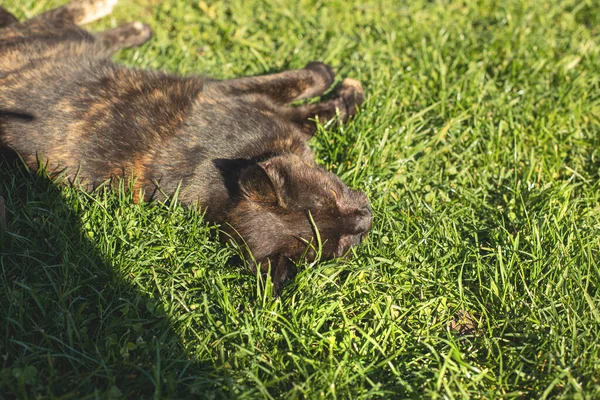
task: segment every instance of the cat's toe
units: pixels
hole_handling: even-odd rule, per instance
[[[342,112],[342,116],[344,120],[355,115],[359,106],[364,102],[364,91],[360,82],[356,80],[349,78],[345,78],[340,87],[337,91],[337,95],[342,101],[345,107],[345,112],[346,113]]]
[[[131,46],[138,46],[146,42],[152,38],[153,33],[152,28],[148,25],[137,21],[132,23],[132,29],[134,33],[132,36],[132,41]]]

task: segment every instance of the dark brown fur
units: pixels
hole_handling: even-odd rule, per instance
[[[340,257],[363,239],[371,225],[371,212],[366,195],[347,187],[339,178],[316,165],[306,141],[317,131],[313,118],[331,119],[338,111],[343,122],[354,114],[364,97],[360,83],[346,78],[331,100],[292,108],[291,102],[320,95],[333,83],[334,75],[330,67],[318,62],[308,64],[304,69],[269,75],[220,81],[197,77],[179,77],[163,73],[128,69],[110,62],[110,57],[118,49],[142,44],[152,36],[150,28],[139,23],[126,24],[108,31],[92,34],[77,26],[109,13],[115,0],[78,0],[21,23],[0,7],[0,145],[14,149],[33,170],[43,163],[51,175],[60,173],[90,189],[112,177],[135,178],[135,190],[148,200],[171,195],[181,186],[180,199],[187,204],[198,204],[206,211],[207,219],[221,224],[224,231],[236,241],[245,242],[253,258],[265,273],[270,266],[275,289],[279,291],[285,280],[295,275],[293,260],[316,257],[317,231],[321,239],[323,258]]]

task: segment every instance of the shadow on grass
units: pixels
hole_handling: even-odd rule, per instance
[[[81,218],[81,201],[68,198],[64,191],[46,178],[29,173],[15,157],[5,151],[0,157],[0,194],[6,202],[6,229],[0,240],[0,398],[27,398],[36,396],[79,398],[100,396],[106,398],[186,397],[195,393],[207,397],[228,397],[228,378],[216,372],[212,364],[201,364],[190,359],[168,317],[161,311],[160,302],[139,292],[103,257],[102,252],[89,238]]]

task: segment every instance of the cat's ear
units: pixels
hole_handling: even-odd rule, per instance
[[[285,185],[286,179],[286,175],[285,171],[278,163],[267,160],[247,168],[240,174],[240,186],[243,196],[254,202],[275,205],[282,207],[286,207]]]

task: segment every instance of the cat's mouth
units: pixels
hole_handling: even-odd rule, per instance
[[[359,245],[366,237],[372,225],[372,210],[368,204],[358,209],[357,209],[349,220],[351,222],[347,224],[348,232],[340,237],[336,251],[335,257],[342,257],[348,255],[350,248]]]
[[[342,235],[339,241],[334,257],[341,257],[348,256],[350,248],[358,245],[363,242],[363,241],[367,235],[367,232],[362,232],[364,233],[356,234]]]
[[[337,245],[331,253],[325,252],[323,254],[325,259],[340,258],[348,258],[351,254],[349,250],[363,242],[369,232],[364,232],[359,234],[346,234],[341,236],[337,244]],[[306,259],[310,260],[314,260],[316,256],[316,249],[309,244],[308,248],[305,251],[305,255]],[[302,244],[307,244],[307,241],[298,237],[296,237]]]

